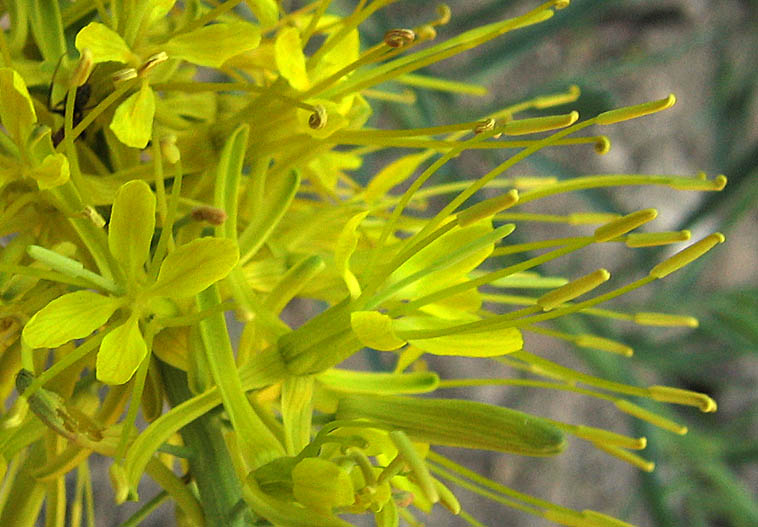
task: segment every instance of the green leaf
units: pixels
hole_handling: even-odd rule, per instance
[[[260,40],[260,30],[251,24],[243,22],[235,22],[233,23],[218,23],[206,26],[190,32],[177,35],[166,43],[165,50],[171,58],[179,58],[198,65],[217,68],[221,67],[226,61],[235,56],[258,47]]]
[[[299,31],[293,27],[287,27],[280,31],[276,38],[274,48],[274,52],[277,68],[282,76],[286,79],[293,88],[299,91],[305,91],[309,89],[311,85],[306,68],[306,61],[301,40]]]
[[[155,95],[152,88],[144,81],[139,90],[129,97],[117,107],[112,120],[109,126],[117,138],[125,145],[137,148],[144,148],[151,138],[155,111]]]
[[[97,356],[96,365],[97,380],[112,385],[120,385],[129,381],[148,353],[146,344],[139,329],[139,317],[133,313],[125,323],[115,328],[109,333],[104,338]]]
[[[239,258],[239,253],[236,243],[230,239],[212,238],[199,238],[181,246],[167,256],[162,263],[156,283],[148,290],[150,295],[179,298],[193,296],[219,280],[223,279],[235,266]]]
[[[149,255],[150,243],[154,233],[156,200],[150,187],[143,180],[134,180],[126,183],[120,187],[114,199],[109,226],[108,243],[110,251],[116,260],[120,262],[128,277],[133,278],[141,271]]]
[[[356,311],[351,314],[351,325],[353,330],[360,341],[364,345],[371,348],[382,351],[390,351],[398,349],[406,344],[406,341],[401,339],[396,336],[393,330],[393,322],[390,317],[377,311]]]
[[[476,333],[461,333],[423,339],[408,339],[409,343],[430,354],[478,357],[487,357],[498,356],[521,350],[523,346],[523,339],[520,331],[516,328],[498,328]],[[415,316],[401,318],[393,321],[393,329],[398,336],[402,338],[402,331],[441,329],[471,322],[478,319],[474,317],[457,320],[446,320],[434,317]]]
[[[26,174],[36,180],[40,190],[46,190],[57,187],[64,184],[69,180],[70,172],[68,158],[62,154],[47,155],[43,160],[41,164],[30,171]]]
[[[139,59],[134,55],[120,35],[106,26],[100,23],[92,22],[80,30],[75,39],[75,46],[80,53],[86,48],[90,50],[94,63],[113,61],[135,65],[139,62]]]
[[[32,348],[50,348],[57,347],[71,340],[88,336],[99,327],[106,323],[115,310],[122,304],[120,299],[106,297],[90,291],[79,291],[61,296],[54,300],[34,315],[25,326],[22,333],[24,341]]]
[[[10,68],[0,68],[0,107],[0,117],[3,125],[18,146],[25,144],[37,120],[33,104],[25,83],[22,77],[14,70]]]

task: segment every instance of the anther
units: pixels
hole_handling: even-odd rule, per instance
[[[225,211],[215,207],[205,206],[195,208],[191,213],[191,216],[195,221],[208,223],[215,226],[220,226],[226,221],[227,215]]]
[[[138,73],[141,76],[148,74],[151,70],[159,64],[168,60],[168,55],[164,52],[160,52],[154,55],[153,55],[146,60],[139,68]]]
[[[315,129],[322,129],[326,126],[327,122],[327,113],[325,107],[321,105],[314,105],[314,113],[311,114],[308,120],[308,124],[310,128]]]
[[[444,4],[439,4],[436,8],[439,18],[435,21],[430,23],[430,25],[435,26],[445,25],[450,22],[451,16],[451,10],[448,5]]]
[[[112,76],[112,80],[114,84],[118,84],[135,78],[139,75],[135,68],[127,68],[115,72]]]
[[[480,134],[494,129],[496,121],[492,118],[487,118],[477,123],[473,130],[475,134]]]
[[[71,88],[80,87],[86,83],[94,66],[92,53],[88,48],[84,48],[81,53],[81,56],[71,76]]]
[[[386,32],[383,39],[384,43],[390,47],[395,48],[399,48],[404,47],[414,42],[416,38],[416,33],[410,29],[393,29]]]

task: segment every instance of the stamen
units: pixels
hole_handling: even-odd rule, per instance
[[[218,226],[222,225],[227,220],[227,215],[225,211],[219,208],[208,206],[195,208],[191,213],[191,217],[196,221],[210,223],[211,225]]]
[[[700,325],[698,321],[695,317],[681,315],[647,312],[640,312],[633,315],[633,320],[636,324],[652,326],[671,327],[685,327],[696,328]]]
[[[518,201],[518,192],[515,188],[506,193],[483,201],[464,210],[456,215],[457,221],[460,227],[464,227],[483,219],[493,216],[499,212],[515,205]]]
[[[386,32],[383,38],[384,43],[388,46],[394,48],[399,48],[407,46],[414,42],[416,38],[415,32],[411,29],[393,29]]]
[[[168,60],[168,55],[162,51],[150,57],[138,68],[138,72],[139,76],[144,77],[154,68],[159,64]]]
[[[674,94],[669,94],[669,96],[663,99],[640,104],[633,106],[621,108],[604,112],[598,115],[594,120],[598,125],[607,125],[644,116],[670,108],[675,104],[676,100]]]
[[[492,118],[488,118],[479,122],[473,130],[475,134],[478,134],[493,130],[495,126],[496,121]]]
[[[655,463],[647,460],[633,453],[618,447],[598,442],[597,443],[593,443],[595,447],[619,459],[637,467],[646,472],[652,472],[655,467]]]
[[[576,298],[590,291],[605,282],[610,278],[610,273],[604,269],[599,269],[595,271],[571,282],[562,287],[548,293],[537,299],[537,304],[543,308],[543,311],[548,311],[553,309],[558,306]]]
[[[717,409],[717,404],[713,399],[704,394],[683,389],[657,385],[648,387],[648,391],[651,398],[657,401],[699,407],[702,412],[707,413],[715,412]]]
[[[504,127],[503,132],[507,135],[520,135],[544,132],[566,127],[575,123],[579,117],[578,112],[573,111],[568,114],[516,120],[508,122]]]
[[[594,239],[598,242],[606,242],[623,235],[632,230],[656,218],[658,213],[656,209],[645,209],[629,214],[600,227],[594,231]]]
[[[691,234],[689,230],[682,230],[682,231],[647,233],[632,233],[626,236],[625,244],[631,248],[658,246],[687,241],[691,238]]]
[[[321,105],[314,105],[314,113],[311,114],[308,120],[309,127],[315,130],[322,129],[326,126],[327,122],[327,112],[325,107]]]
[[[138,71],[134,68],[126,68],[115,72],[112,76],[112,80],[114,84],[119,84],[132,79],[136,78],[138,75]]]
[[[81,56],[71,76],[70,85],[71,88],[80,87],[86,83],[94,66],[92,52],[87,48],[82,50]]]
[[[646,409],[632,403],[624,399],[619,399],[614,403],[617,408],[623,412],[650,423],[663,429],[668,430],[679,435],[684,435],[688,431],[687,427],[674,422]]]
[[[649,272],[649,276],[658,279],[662,278],[680,269],[705,254],[716,245],[725,241],[725,237],[720,233],[714,233],[677,253],[671,257],[658,264]]]

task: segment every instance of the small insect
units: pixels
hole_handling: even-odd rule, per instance
[[[86,82],[80,86],[76,90],[72,119],[74,128],[82,121],[92,92],[90,84]],[[47,106],[49,111],[65,117],[65,97],[56,104],[52,104],[52,100],[54,80],[63,58],[62,56],[57,65],[53,74],[53,81],[50,85],[47,97]],[[65,127],[61,126],[52,136],[53,147],[57,147],[64,138],[65,134]],[[84,132],[82,132],[80,137],[84,137]]]

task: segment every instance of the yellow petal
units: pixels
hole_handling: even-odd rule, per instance
[[[61,296],[54,300],[35,314],[24,327],[22,335],[25,342],[32,348],[56,347],[74,339],[86,337],[105,323],[119,306],[121,300],[107,297],[90,291],[78,291]]]
[[[0,68],[0,115],[4,127],[17,144],[24,144],[28,138],[37,120],[36,114],[24,80],[16,71],[10,68]]]
[[[299,91],[304,91],[310,88],[310,83],[306,69],[306,61],[299,32],[295,27],[287,27],[278,33],[275,43],[275,55],[276,65],[282,77],[288,80],[291,86]]]
[[[115,328],[104,338],[97,356],[96,365],[97,380],[107,384],[118,385],[126,383],[132,376],[147,355],[147,348],[138,326],[138,317],[133,315],[123,324]]]
[[[152,136],[153,119],[155,112],[155,96],[153,90],[144,82],[139,91],[133,94],[118,106],[109,127],[119,140],[125,145],[137,148],[144,148]]]
[[[199,65],[218,68],[222,66],[226,61],[235,56],[258,47],[260,40],[260,30],[251,24],[243,22],[234,23],[219,23],[206,26],[188,33],[181,34],[171,39],[165,46],[165,51],[173,58],[179,58]]]
[[[124,63],[136,63],[137,59],[120,35],[106,26],[100,23],[92,22],[80,30],[75,39],[75,45],[81,54],[85,48],[90,50],[93,62],[96,63],[112,61]]]
[[[111,253],[127,272],[127,276],[132,277],[137,276],[148,258],[151,240],[154,233],[156,200],[150,187],[143,180],[132,180],[121,186],[114,199],[109,226],[108,239],[109,248]]]
[[[36,167],[27,174],[36,180],[40,190],[47,190],[64,184],[68,181],[70,174],[69,165],[67,157],[62,154],[47,155],[43,160],[42,164]]]

